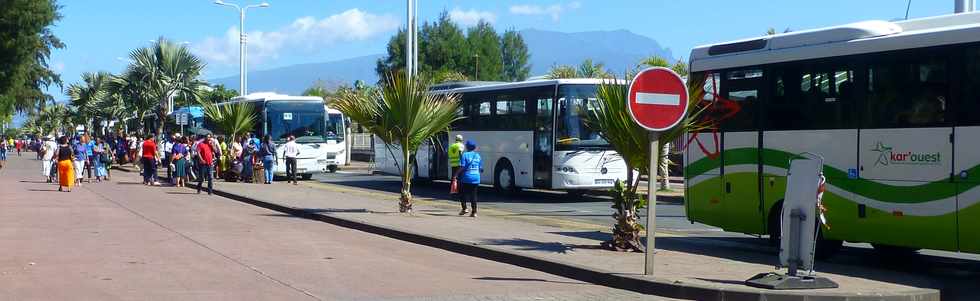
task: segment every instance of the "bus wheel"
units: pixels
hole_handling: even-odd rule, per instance
[[[782,201],[778,201],[772,208],[770,211],[768,218],[767,228],[769,236],[769,243],[770,245],[778,248],[780,246],[781,228],[781,223]]]
[[[872,242],[872,246],[876,252],[887,258],[906,258],[911,255],[915,255],[919,250],[918,248],[914,248],[881,244],[873,243]]]
[[[513,193],[519,191],[515,184],[515,176],[513,168],[511,164],[508,160],[504,159],[499,162],[496,166],[494,174],[494,187],[497,191],[505,193]]]
[[[335,165],[329,165],[327,168],[328,172],[333,173],[335,173],[337,170],[337,166]]]
[[[312,178],[312,174],[302,174],[301,177],[302,180],[310,180]]]
[[[838,240],[831,240],[823,238],[823,228],[819,225],[816,226],[821,228],[818,232],[814,257],[818,260],[824,260],[828,259],[832,257],[838,253],[842,247],[844,241]]]

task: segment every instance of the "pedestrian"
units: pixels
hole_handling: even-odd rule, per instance
[[[138,151],[140,144],[135,134],[133,134],[128,137],[128,155],[129,153],[128,159],[130,163],[134,166],[138,166],[139,162],[137,159]]]
[[[59,191],[63,191],[64,188],[70,193],[75,181],[74,168],[73,164],[74,160],[73,156],[75,152],[70,144],[67,136],[62,136],[59,140],[59,144],[57,152],[58,167],[59,185]]]
[[[107,179],[107,174],[106,165],[108,161],[111,161],[111,157],[109,154],[110,149],[106,143],[101,138],[97,138],[93,148],[93,155],[89,161],[93,162],[95,173],[95,180],[100,183],[102,180]]]
[[[109,140],[105,140],[104,147],[107,156],[103,162],[105,170],[105,175],[103,179],[107,181],[111,179],[111,172],[112,166],[116,157],[115,153],[115,149],[110,142],[112,141],[111,137]]]
[[[180,137],[174,145],[172,152],[174,163],[174,172],[173,176],[175,179],[175,185],[178,187],[184,187],[186,183],[186,176],[187,178],[186,169],[188,152],[187,137]]]
[[[87,177],[88,182],[91,183],[92,181],[93,163],[94,165],[93,159],[94,155],[93,153],[94,147],[96,143],[93,137],[87,134],[84,135],[86,143],[86,166],[85,166]]]
[[[88,152],[87,147],[88,145],[86,136],[83,135],[78,138],[79,139],[74,146],[74,167],[75,183],[81,186],[84,176],[84,172],[85,168],[88,158]]]
[[[9,147],[7,140],[8,139],[4,137],[0,137],[0,168],[2,168],[4,164],[7,159],[7,151]]]
[[[39,150],[42,154],[42,174],[46,179],[47,183],[53,183],[52,168],[53,165],[57,164],[56,159],[55,161],[58,149],[58,144],[53,141],[53,136],[49,135],[43,138],[43,142],[41,145]]]
[[[154,137],[151,133],[150,135],[146,135],[146,139],[143,141],[142,146],[141,158],[142,162],[143,170],[144,185],[160,185],[156,180],[157,164],[159,161],[159,156],[157,152],[157,144]]]
[[[244,164],[242,161],[243,157],[244,149],[240,141],[241,141],[240,137],[232,136],[230,139],[229,153],[228,154],[229,159],[231,168],[230,169],[235,175],[235,179],[243,181],[244,169]]]
[[[224,173],[228,170],[229,166],[229,161],[227,157],[228,151],[224,136],[217,136],[216,139],[217,152],[216,157],[216,172],[217,178],[222,179],[227,179]]]
[[[23,140],[21,139],[19,139],[15,141],[15,146],[18,157],[22,156],[21,155],[21,150],[23,147]]]
[[[173,175],[173,161],[172,154],[174,145],[174,141],[175,137],[172,133],[166,140],[163,144],[163,164],[167,169],[166,177],[173,185],[175,182]]]
[[[36,160],[40,160],[39,161],[43,159],[43,154],[41,150],[43,145],[43,139],[41,138],[35,138],[34,140],[34,144],[33,149],[36,153]]]
[[[299,145],[295,141],[295,137],[292,135],[288,135],[287,142],[284,146],[284,154],[286,169],[287,179],[287,183],[291,182],[295,185],[299,185],[296,180],[297,164],[297,158],[300,154],[300,149]]]
[[[213,144],[206,141],[201,141],[197,146],[198,161],[199,171],[198,178],[197,193],[200,195],[204,180],[207,180],[208,194],[212,195],[213,188],[212,167],[214,163],[214,159]]]
[[[243,144],[242,161],[243,167],[242,176],[242,181],[248,183],[254,183],[255,176],[254,171],[254,163],[255,153],[257,149],[256,145],[252,143],[252,139],[246,136],[242,138],[241,144]]]
[[[275,165],[277,161],[276,146],[272,140],[271,135],[265,135],[262,143],[259,148],[259,154],[262,159],[263,164],[264,168],[265,180],[265,184],[272,184],[273,182],[274,173]]]
[[[458,173],[460,166],[460,158],[463,152],[465,147],[463,144],[463,136],[459,135],[455,135],[455,142],[449,146],[447,152],[451,169],[450,175],[452,175],[451,180],[457,180],[454,176]],[[462,195],[458,190],[456,193],[451,193],[451,197],[459,202],[463,202]]]
[[[476,151],[477,147],[476,143],[471,140],[465,142],[466,151],[461,155],[460,164],[460,168],[454,176],[457,178],[460,186],[460,192],[463,197],[461,203],[462,209],[458,215],[464,215],[468,212],[466,202],[469,201],[471,206],[470,217],[477,217],[477,196],[480,180],[480,174],[482,167],[482,160],[480,156]]]

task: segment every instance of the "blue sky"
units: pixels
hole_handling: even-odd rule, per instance
[[[889,20],[904,17],[906,0],[783,0],[715,0],[699,1],[651,0],[421,0],[420,20],[432,20],[443,10],[449,11],[459,23],[471,24],[481,17],[490,20],[498,30],[534,28],[567,32],[625,29],[656,39],[679,57],[686,57],[693,46],[760,35],[768,28],[801,30],[871,19]],[[133,1],[111,0],[61,0],[63,18],[53,29],[68,47],[54,53],[51,61],[55,70],[61,73],[66,84],[78,81],[81,72],[102,70],[119,73],[126,64],[125,58],[130,50],[150,44],[150,40],[163,36],[178,42],[187,42],[189,47],[208,62],[205,78],[233,76],[238,74],[238,12],[206,0]],[[272,7],[248,10],[246,29],[249,34],[249,70],[258,70],[301,63],[322,62],[384,52],[385,43],[398,28],[404,26],[405,0],[267,0]],[[918,0],[911,3],[911,18],[951,13],[953,0]],[[227,2],[253,4],[261,1],[227,0]],[[58,100],[65,99],[59,91],[53,91]]]

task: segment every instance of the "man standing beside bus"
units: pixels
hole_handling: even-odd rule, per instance
[[[296,180],[297,164],[297,158],[300,153],[300,149],[299,145],[295,142],[295,138],[292,134],[288,138],[288,142],[284,146],[284,153],[287,177],[287,183],[291,181],[294,185],[298,185]]]
[[[460,159],[464,149],[463,138],[461,135],[455,135],[455,142],[449,146],[448,151],[449,162],[451,169],[452,180],[453,178],[454,180],[456,176],[460,167]],[[462,194],[456,193],[451,195],[452,198],[462,202]]]

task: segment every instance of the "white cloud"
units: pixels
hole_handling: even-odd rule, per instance
[[[247,40],[248,44],[248,58],[250,65],[270,59],[277,59],[282,51],[286,49],[311,52],[319,48],[327,47],[339,42],[347,42],[365,40],[397,29],[400,24],[400,20],[390,15],[375,15],[356,9],[352,9],[320,19],[313,17],[302,17],[297,19],[290,24],[276,31],[254,31],[248,32]],[[213,64],[237,65],[239,48],[238,27],[231,27],[221,37],[209,37],[198,43],[192,43],[192,50]]]
[[[553,21],[558,21],[562,13],[567,11],[581,8],[582,6],[581,1],[573,1],[566,4],[561,3],[549,5],[536,5],[532,4],[518,5],[511,6],[509,9],[510,13],[518,15],[546,15],[551,17]]]
[[[477,24],[480,20],[484,20],[490,23],[494,23],[497,17],[494,13],[486,11],[479,11],[474,9],[466,10],[465,11],[458,8],[454,8],[453,10],[449,12],[450,18],[454,21],[464,26],[473,26]]]

